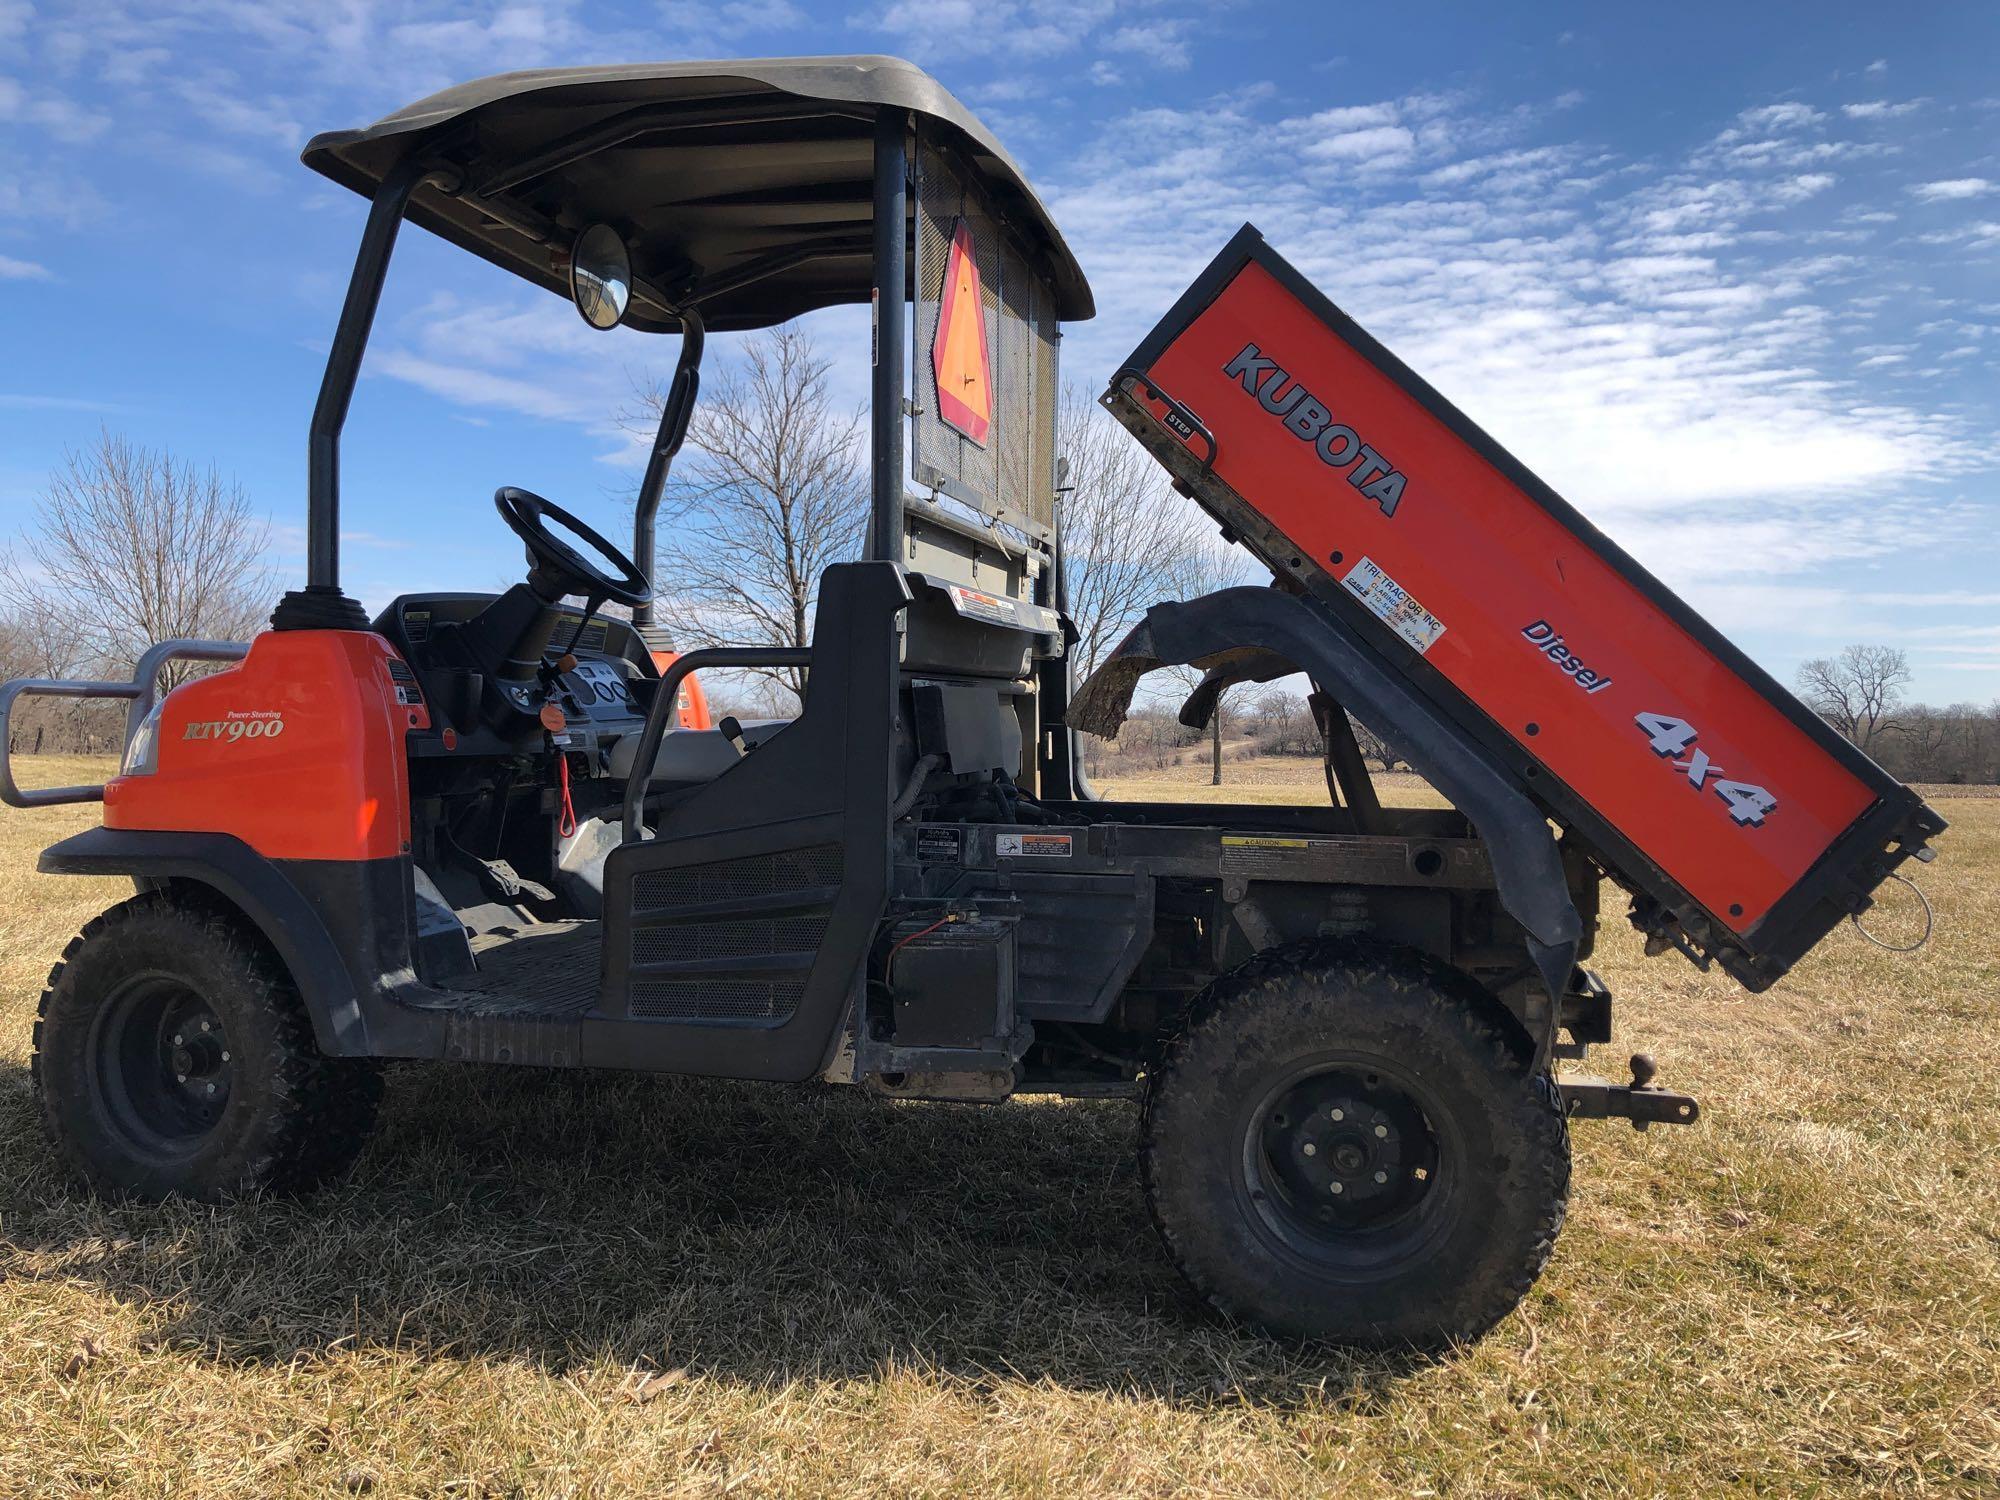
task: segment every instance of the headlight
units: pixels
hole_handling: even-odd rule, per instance
[[[121,775],[152,774],[157,770],[157,730],[164,703],[162,698],[145,716],[127,744],[121,766]]]

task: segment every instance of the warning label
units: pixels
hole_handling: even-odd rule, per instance
[[[1072,854],[1072,835],[1049,833],[996,834],[995,847],[996,856],[1004,858],[1023,857],[1056,858],[1069,859]]]
[[[1363,604],[1420,654],[1425,653],[1445,631],[1445,626],[1368,557],[1363,556],[1341,580],[1347,590],[1361,600]]]

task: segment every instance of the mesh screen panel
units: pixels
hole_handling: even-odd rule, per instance
[[[828,924],[828,915],[823,913],[767,919],[735,920],[653,926],[633,932],[632,959],[639,964],[697,961],[707,958],[740,957],[816,951]]]
[[[928,135],[920,132],[916,154],[916,288],[912,359],[915,399],[911,467],[914,478],[1037,537],[1048,538],[1053,530],[1055,409],[1058,376],[1054,296],[1045,278],[1037,275],[978,190]],[[970,229],[981,285],[993,406],[990,429],[982,446],[940,418],[933,356],[954,229],[962,217]]]
[[[635,907],[630,938],[629,1014],[640,1017],[695,1020],[788,1019],[802,998],[805,977],[751,977],[722,970],[705,974],[699,970],[734,959],[816,955],[830,920],[831,892],[842,883],[844,853],[839,845],[822,845],[644,873],[633,882]],[[808,909],[766,914],[727,909],[676,921],[675,913],[690,907],[714,906],[800,892],[828,893],[807,898]],[[672,977],[645,973],[646,965],[686,965]]]
[[[648,910],[764,895],[807,887],[839,886],[842,876],[842,851],[838,845],[822,845],[770,855],[678,867],[641,874],[635,882],[635,910],[642,913]]]
[[[704,979],[697,981],[637,980],[631,987],[630,1013],[638,1017],[706,1019],[785,1019],[796,1010],[803,988],[802,980],[728,980]]]

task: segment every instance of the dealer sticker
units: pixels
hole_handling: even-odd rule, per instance
[[[1363,556],[1341,581],[1363,604],[1420,654],[1426,653],[1447,628],[1367,556]]]
[[[1072,853],[1072,834],[1028,833],[1010,834],[996,834],[995,845],[996,856],[1004,858],[1021,857],[1056,858],[1069,859]]]

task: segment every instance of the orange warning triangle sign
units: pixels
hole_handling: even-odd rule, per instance
[[[992,384],[980,277],[968,223],[962,216],[955,224],[941,298],[940,313],[932,353],[940,418],[983,447],[990,429],[992,410]]]

